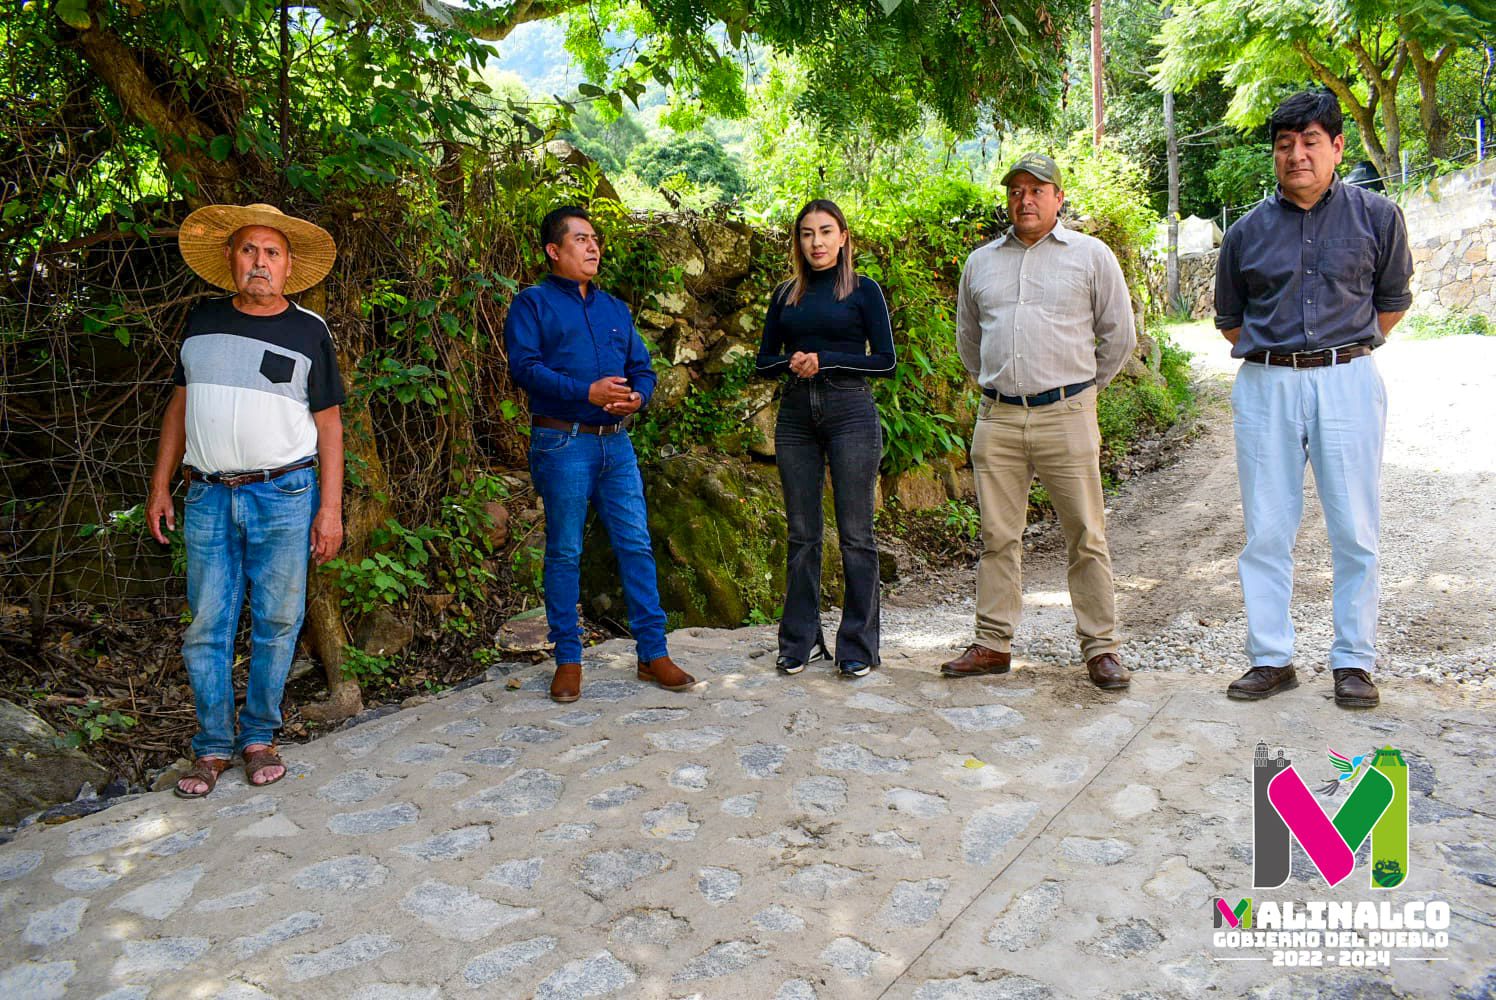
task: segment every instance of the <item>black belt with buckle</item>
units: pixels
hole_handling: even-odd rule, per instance
[[[570,422],[539,415],[532,415],[532,426],[562,431],[577,434],[601,436],[615,434],[626,430],[627,419],[611,425],[593,425],[576,422]]]
[[[1095,384],[1095,378],[1050,390],[1046,392],[1029,396],[1011,396],[999,394],[995,390],[983,387],[982,391],[985,396],[1005,404],[1032,407],[1044,406],[1076,395]]]
[[[1341,347],[1309,352],[1297,352],[1289,354],[1277,354],[1267,351],[1261,351],[1246,355],[1243,360],[1248,362],[1299,369],[1324,367],[1345,363],[1370,354],[1373,350],[1370,344],[1363,342]]]
[[[183,466],[183,479],[189,483],[198,480],[232,488],[256,482],[267,482],[288,473],[317,466],[319,461],[313,457],[275,469],[253,471],[238,473],[205,473],[190,466]]]

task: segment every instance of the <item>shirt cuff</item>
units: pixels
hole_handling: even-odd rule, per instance
[[[1373,298],[1374,310],[1378,313],[1406,312],[1412,304],[1412,294],[1408,294],[1386,298]]]
[[[1232,329],[1243,327],[1243,315],[1237,315],[1232,316],[1226,315],[1216,315],[1214,318],[1214,324],[1217,329],[1222,331]]]

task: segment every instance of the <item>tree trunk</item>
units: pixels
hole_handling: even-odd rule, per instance
[[[1093,143],[1098,148],[1102,145],[1104,134],[1104,86],[1103,73],[1104,69],[1102,0],[1092,0],[1091,11],[1092,22],[1091,33],[1091,62],[1093,109]]]
[[[1408,53],[1418,80],[1420,121],[1428,143],[1430,156],[1434,159],[1447,159],[1449,154],[1448,145],[1449,126],[1440,109],[1437,97],[1437,80],[1444,63],[1455,48],[1450,44],[1443,47],[1430,59],[1420,44],[1410,39],[1407,44]]]
[[[387,502],[377,499],[388,494],[387,478],[372,432],[372,422],[367,406],[349,402],[342,407],[347,468],[357,470],[361,481],[356,489],[345,483],[344,512],[345,541],[339,557],[356,563],[366,556],[371,533],[389,517]],[[328,702],[301,707],[302,716],[317,721],[335,721],[362,711],[361,691],[355,678],[344,676],[345,650],[350,641],[340,602],[341,596],[330,572],[315,572],[310,582],[306,626],[308,643],[323,665],[330,694]],[[351,348],[352,336],[337,337],[339,366],[345,378],[353,369],[358,353]],[[324,283],[306,292],[301,303],[311,310],[328,316],[326,287]],[[358,315],[357,302],[347,302],[340,311],[345,315]]]
[[[1171,89],[1163,94],[1163,108],[1167,143],[1168,199],[1167,209],[1168,235],[1166,264],[1168,312],[1178,313],[1183,310],[1179,271],[1178,252],[1179,196],[1179,158],[1175,118],[1175,98]]]

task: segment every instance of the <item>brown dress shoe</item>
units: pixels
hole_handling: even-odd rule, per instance
[[[654,683],[667,691],[683,691],[692,687],[696,682],[695,678],[683,670],[667,655],[647,661],[638,660],[638,680]]]
[[[958,657],[942,664],[940,669],[943,676],[952,677],[964,677],[1007,673],[1011,668],[1010,652],[999,652],[978,644],[972,644]]]
[[[1088,660],[1086,665],[1091,682],[1100,689],[1109,690],[1126,689],[1130,683],[1130,671],[1122,665],[1116,655],[1108,652],[1095,656]]]
[[[580,663],[566,663],[557,665],[550,688],[550,696],[553,701],[560,703],[573,703],[580,698],[582,669]]]
[[[1360,708],[1376,707],[1379,703],[1379,694],[1377,688],[1366,671],[1359,668],[1335,669],[1334,674],[1335,681],[1334,688],[1336,704],[1343,707]]]
[[[1240,700],[1260,700],[1279,692],[1297,687],[1298,683],[1293,665],[1289,664],[1283,667],[1261,666],[1252,667],[1240,678],[1230,684],[1227,690],[1228,697]]]

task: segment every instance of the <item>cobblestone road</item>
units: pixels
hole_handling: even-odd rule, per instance
[[[1323,678],[1261,705],[1228,703],[1214,678],[1142,674],[1124,697],[1094,691],[1079,670],[1022,664],[1009,676],[949,683],[934,674],[941,650],[887,650],[884,667],[860,682],[841,682],[819,664],[793,680],[775,675],[769,629],[676,633],[673,649],[705,682],[677,696],[635,682],[623,642],[590,650],[583,700],[563,707],[546,700],[547,669],[530,668],[288,751],[291,778],[260,792],[231,771],[204,802],[150,794],[65,826],[28,828],[0,850],[0,997],[428,1000],[439,997],[919,998],[1284,996],[1490,996],[1496,988],[1496,860],[1491,851],[1491,703],[1419,686],[1398,687],[1373,715],[1336,711]],[[1326,773],[1325,745],[1356,752],[1394,741],[1412,760],[1411,875],[1405,889],[1373,894],[1362,869],[1331,891],[1301,856],[1282,890],[1251,890],[1252,749],[1259,739],[1287,747],[1309,775]],[[1446,949],[1404,949],[1378,970],[1280,968],[1211,946],[1213,896],[1266,899],[1445,900],[1453,910]]]

